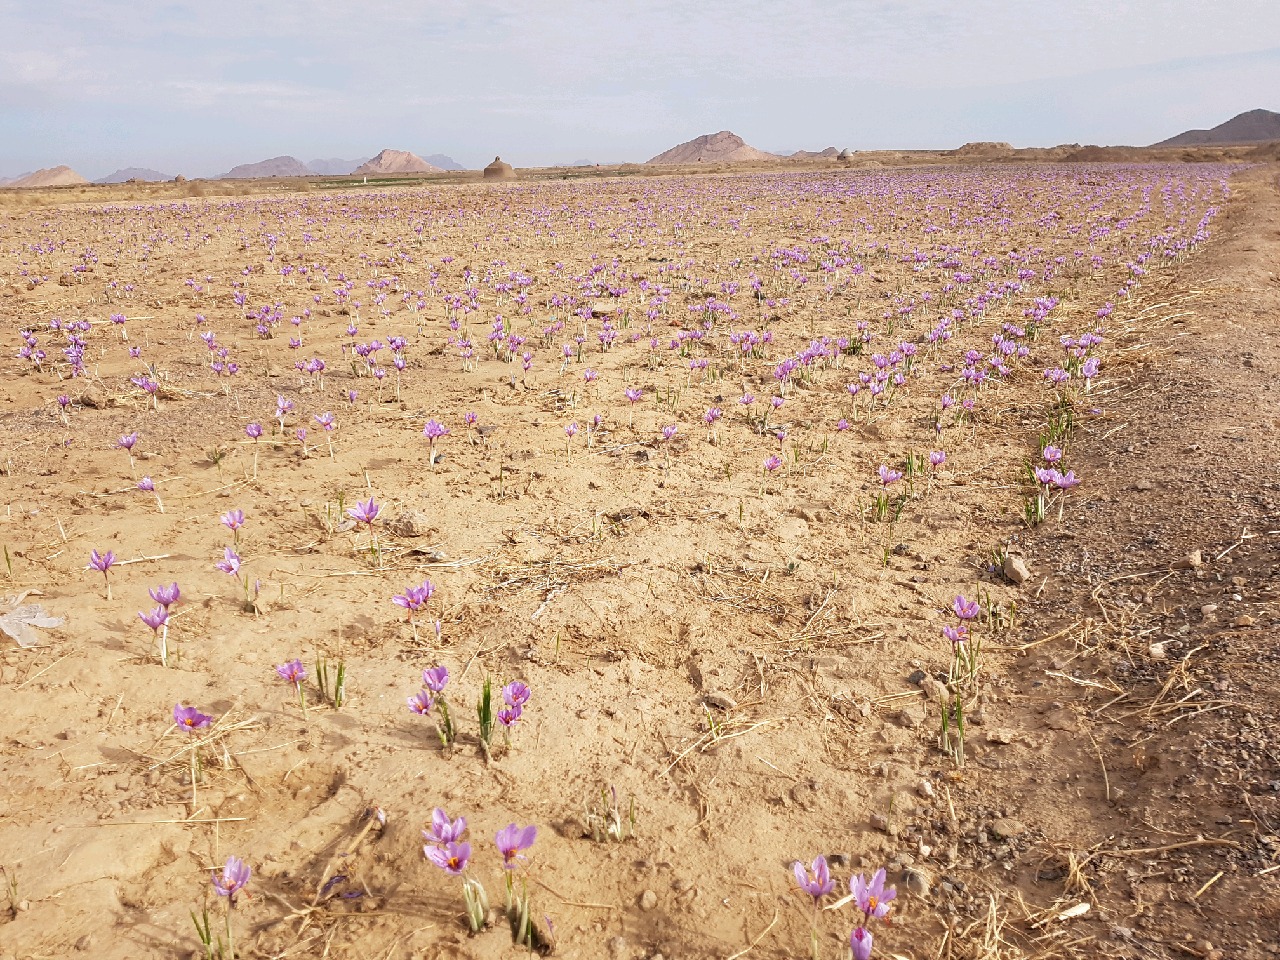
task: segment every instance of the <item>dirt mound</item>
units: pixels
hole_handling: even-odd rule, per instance
[[[313,174],[302,162],[291,156],[281,156],[255,163],[239,165],[216,179],[253,179],[279,177],[305,177]]]
[[[384,149],[373,158],[356,169],[354,175],[444,172],[441,167],[434,166],[411,152],[389,149]]]
[[[1006,142],[985,142],[969,142],[954,150],[947,152],[951,156],[969,158],[984,158],[1003,157],[1012,155],[1013,149],[1012,145]]]
[[[20,188],[78,185],[87,185],[89,181],[67,166],[62,165],[51,168],[39,170],[10,182],[5,186]]]
[[[1263,109],[1255,109],[1238,115],[1229,120],[1210,129],[1197,129],[1189,130],[1153,145],[1159,147],[1210,145],[1235,145],[1280,140],[1280,113]]]
[[[741,138],[729,131],[721,131],[714,134],[707,134],[676,146],[650,159],[648,164],[675,164],[777,160],[776,156],[750,146]]]

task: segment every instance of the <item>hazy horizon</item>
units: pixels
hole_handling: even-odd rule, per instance
[[[0,178],[66,163],[91,181],[130,166],[199,178],[285,154],[302,160],[369,157],[386,147],[447,156],[474,170],[498,155],[518,166],[646,160],[678,143],[726,128],[766,151],[949,148],[974,140],[1008,141],[1017,146],[1050,146],[1064,142],[1147,145],[1192,128],[1208,128],[1267,102],[1280,87],[1280,46],[1260,47],[1254,37],[1280,38],[1280,4],[1251,0],[1220,6],[1185,0],[1077,0],[1049,6],[1002,0],[894,2],[859,0],[834,5],[801,0],[783,7],[758,0],[605,4],[500,0],[346,4],[317,0],[300,19],[296,12],[247,0],[211,5],[143,0],[125,8],[99,0],[32,4],[0,0],[6,47],[0,54]]]

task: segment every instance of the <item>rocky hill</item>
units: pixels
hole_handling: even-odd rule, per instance
[[[53,168],[41,169],[11,181],[4,185],[11,188],[25,188],[74,185],[87,185],[89,181],[67,166],[61,165]]]
[[[311,171],[297,159],[291,156],[281,156],[254,163],[239,165],[216,179],[250,179],[280,177],[303,177],[312,175]]]
[[[714,134],[708,134],[678,145],[650,159],[648,164],[678,164],[751,161],[756,160],[777,160],[778,157],[752,147],[732,132],[722,131]]]
[[[441,168],[433,165],[411,152],[388,149],[384,149],[376,156],[353,171],[354,175],[378,175],[408,173],[424,173],[443,172]]]
[[[1213,128],[1189,130],[1153,145],[1159,147],[1210,145],[1233,145],[1265,142],[1280,139],[1280,113],[1262,109],[1256,109],[1238,115]]]
[[[96,184],[116,184],[134,180],[156,182],[173,180],[173,177],[150,168],[129,167],[120,169],[106,176],[93,181]]]

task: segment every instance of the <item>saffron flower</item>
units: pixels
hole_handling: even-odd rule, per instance
[[[244,525],[245,517],[243,510],[235,509],[226,513],[221,516],[221,523],[238,536],[238,530]]]
[[[835,886],[835,881],[831,879],[827,862],[824,856],[819,855],[812,862],[811,866],[807,871],[803,863],[796,861],[793,868],[796,879],[801,889],[813,897],[815,904],[823,897],[831,893]]]
[[[292,683],[297,687],[305,680],[307,675],[306,670],[300,659],[295,659],[276,666],[276,672],[280,677],[288,682]]]
[[[504,727],[504,734],[511,729],[520,719],[522,715],[522,706],[508,706],[498,711],[497,716],[498,721]]]
[[[504,701],[509,707],[521,707],[529,701],[531,694],[530,688],[522,681],[517,680],[509,683],[503,688],[502,693]]]
[[[434,693],[438,694],[442,693],[449,679],[449,674],[447,668],[441,665],[423,670],[422,675],[423,685]]]
[[[224,560],[215,563],[215,567],[219,570],[229,575],[238,576],[241,564],[241,559],[239,555],[229,547],[224,548]]]
[[[455,820],[451,820],[442,808],[433,808],[431,828],[423,831],[423,837],[432,843],[442,845],[459,841],[466,832],[467,828],[467,821],[465,817],[460,817]]]
[[[421,716],[428,716],[434,705],[434,697],[430,691],[423,689],[418,692],[415,696],[408,698],[408,707],[412,712]]]
[[[108,572],[115,560],[115,553],[109,549],[100,555],[96,549],[92,549],[89,562],[85,569],[92,569],[103,573],[107,591],[107,600],[113,599]]]
[[[662,428],[661,435],[661,439],[665,441],[669,441],[675,437],[678,431],[678,427],[675,425],[667,425]]]
[[[1062,449],[1058,447],[1050,445],[1045,447],[1042,453],[1043,459],[1051,465],[1056,464],[1062,459],[1063,453]]]
[[[167,609],[163,606],[157,606],[148,613],[139,611],[138,616],[143,622],[155,632],[158,632],[162,627],[166,625],[169,617]]]
[[[932,468],[936,468],[944,464],[946,460],[946,453],[943,451],[931,451],[929,454],[929,462]]]
[[[428,860],[447,873],[455,876],[463,874],[469,862],[471,851],[470,843],[465,842],[450,842],[441,847],[433,846],[424,846],[424,854]]]
[[[434,593],[434,587],[430,581],[424,581],[420,587],[410,586],[405,588],[404,594],[392,596],[393,603],[406,609],[410,615],[420,610],[427,602]]]
[[[850,944],[853,960],[869,960],[872,955],[873,941],[873,934],[863,926],[859,926],[852,931],[850,938]]]
[[[868,883],[863,874],[858,874],[850,880],[850,889],[859,908],[868,919],[882,919],[887,916],[891,909],[890,903],[896,898],[896,889],[883,890],[887,872],[883,868],[879,868]]]
[[[521,852],[530,849],[536,838],[536,826],[530,825],[522,828],[513,823],[498,831],[495,837],[495,842],[503,857],[503,867],[507,870],[516,869],[517,861],[526,859]]]
[[[880,480],[883,486],[887,487],[901,480],[903,476],[902,471],[893,470],[885,465],[881,465],[877,472]]]
[[[370,528],[378,516],[381,508],[372,496],[366,501],[357,501],[357,505],[347,509],[347,515],[358,522],[367,524]]]
[[[962,595],[958,595],[953,599],[952,609],[958,618],[965,621],[973,620],[977,618],[980,612],[980,606],[978,600],[968,600]]]
[[[776,455],[769,455],[763,462],[763,467],[765,471],[770,472],[776,471],[783,463],[782,459]]]
[[[251,877],[251,871],[247,864],[239,858],[232,856],[227,859],[220,877],[216,870],[212,876],[212,882],[217,895],[227,897],[230,903],[234,904],[234,896],[247,885]]]
[[[181,593],[178,585],[175,581],[168,586],[162,584],[154,588],[149,588],[148,592],[152,599],[166,609],[174,604],[180,599]]]
[[[173,718],[176,726],[189,732],[193,732],[210,726],[213,718],[200,712],[197,708],[176,703],[173,712]]]
[[[950,641],[954,647],[958,646],[966,641],[968,636],[968,629],[962,624],[955,626],[945,625],[942,629],[943,636]]]
[[[246,435],[251,439],[257,441],[263,434],[263,427],[258,423],[254,422],[247,425],[245,429]]]

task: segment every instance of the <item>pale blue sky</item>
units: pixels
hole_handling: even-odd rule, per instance
[[[200,177],[271,156],[363,158],[385,147],[447,154],[474,168],[499,153],[517,165],[644,159],[702,133],[729,128],[762,149],[951,147],[970,140],[1006,140],[1024,146],[1061,143],[1149,143],[1192,127],[1209,127],[1253,107],[1280,110],[1280,7],[1278,0],[914,0],[646,0],[466,0],[279,3],[254,0],[108,2],[104,0],[0,0],[0,177],[66,162],[91,179],[129,165]]]

